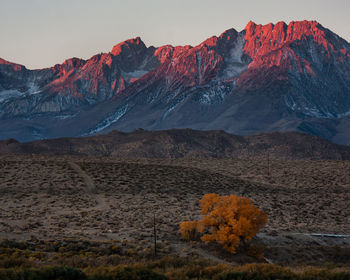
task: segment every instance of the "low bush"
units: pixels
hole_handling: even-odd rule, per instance
[[[86,274],[81,271],[77,269],[73,268],[65,267],[42,267],[44,268],[32,269],[34,268],[26,269],[28,268],[14,269],[0,269],[0,279],[3,280],[87,280]]]
[[[102,268],[98,269],[90,274],[88,278],[90,280],[168,280],[165,276],[157,273],[151,270],[146,268],[130,267],[119,267],[115,268]]]

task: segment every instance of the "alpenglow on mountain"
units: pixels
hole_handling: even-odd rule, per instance
[[[112,130],[131,131],[138,128],[153,130],[176,128],[189,128],[205,130],[220,129],[236,134],[247,135],[261,132],[280,131],[301,131],[317,135],[339,143],[350,144],[350,75],[350,44],[314,20],[297,22],[260,25],[250,22],[243,31],[238,32],[234,29],[227,30],[218,37],[214,36],[195,46],[177,46],[147,47],[139,37],[125,41],[117,45],[108,53],[101,53],[87,60],[73,58],[47,69],[29,70],[23,66],[0,59],[0,139],[15,138],[21,141],[68,136],[84,136],[108,132]]]

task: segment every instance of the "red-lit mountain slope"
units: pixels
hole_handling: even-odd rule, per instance
[[[107,132],[113,129],[128,131],[141,127],[147,129],[189,128],[202,129],[221,129],[238,134],[247,134],[272,131],[297,130],[312,133],[342,143],[350,143],[350,135],[347,135],[348,119],[350,112],[350,44],[315,21],[298,22],[257,25],[251,21],[241,33],[231,28],[218,37],[214,36],[195,47],[189,46],[177,47],[169,46],[147,48],[140,38],[131,39],[115,46],[110,53],[96,55],[88,60],[73,58],[51,68],[40,70],[28,70],[23,66],[0,60],[0,138],[12,137],[22,140],[63,136],[78,136]]]

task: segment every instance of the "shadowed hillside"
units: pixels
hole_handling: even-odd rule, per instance
[[[275,133],[246,136],[231,135],[223,131],[199,131],[190,129],[157,131],[146,131],[141,129],[128,133],[114,131],[106,135],[100,135],[83,138],[66,138],[42,140],[26,143],[20,143],[12,139],[0,142],[0,154],[42,154],[100,156],[123,158],[227,158],[236,157],[240,158],[265,157],[269,154],[271,158],[288,159],[317,159],[350,160],[350,147],[337,145],[315,136],[294,132]]]

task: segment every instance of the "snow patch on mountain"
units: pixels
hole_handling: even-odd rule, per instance
[[[179,88],[171,92],[171,94],[167,94],[169,95],[165,96],[165,102],[168,104],[175,102],[175,101],[180,93],[181,93],[182,89],[183,88]]]
[[[211,85],[211,86],[200,89],[199,90],[200,99],[199,97],[199,103],[207,105],[213,105],[217,104],[222,103],[227,96],[231,93],[233,86],[228,83],[227,84],[219,82],[215,85]]]
[[[39,86],[37,85],[35,77],[29,81],[27,85],[28,87],[28,91],[27,89],[26,94],[32,95],[37,94],[42,92],[39,88]]]
[[[294,96],[293,98],[293,95],[289,93],[284,95],[283,97],[285,105],[292,111],[301,113],[306,116],[311,117],[326,119],[329,118],[336,118],[346,116],[347,113],[341,114],[335,114],[327,109],[327,107],[318,105],[313,103],[309,100],[308,99],[308,94],[303,93],[303,90],[299,90],[298,95],[300,96]]]
[[[26,93],[21,92],[17,90],[4,90],[0,92],[0,103],[1,103],[6,100],[12,98],[17,98],[22,96]]]
[[[239,76],[241,73],[248,69],[248,65],[242,62],[242,57],[244,53],[244,50],[243,52],[245,41],[244,36],[241,32],[238,36],[235,46],[230,50],[229,56],[225,59],[226,67],[223,74],[223,78],[230,78]]]
[[[297,111],[302,113],[306,116],[320,118],[331,118],[338,117],[341,115],[336,116],[333,114],[325,110],[321,110],[313,105],[309,103],[307,104],[301,104],[297,105],[297,104],[292,96],[288,94],[284,96],[284,101],[286,105],[291,111],[295,112]],[[347,114],[345,114],[341,116],[345,116]]]
[[[122,75],[124,78],[125,79],[129,81],[132,79],[138,79],[140,78],[149,72],[150,71],[142,70],[144,69],[139,69],[137,70],[136,70],[132,72],[123,72]]]
[[[288,94],[284,96],[284,101],[287,107],[293,111],[296,109],[296,103],[293,98],[290,94]]]
[[[66,114],[56,116],[55,118],[62,120],[73,118],[79,114],[77,113],[73,114],[68,114],[64,115]]]
[[[314,107],[304,107],[302,111],[304,114],[310,117],[323,118],[331,118],[336,117],[331,113],[327,112],[323,112]]]
[[[16,89],[6,90],[0,91],[0,103],[4,102],[4,101],[12,98],[16,99],[27,95],[33,95],[42,92],[39,88],[39,87],[36,83],[36,82],[35,78],[32,78],[31,80],[27,82],[26,87],[29,88],[25,91],[21,91]]]
[[[126,104],[118,109],[116,112],[106,118],[95,126],[95,128],[94,128],[87,133],[82,135],[82,136],[86,136],[94,134],[103,130],[108,127],[114,123],[115,123],[122,117],[126,114],[128,108],[128,104]]]
[[[157,100],[161,93],[161,91],[162,90],[158,89],[154,91],[151,91],[147,96],[147,103],[150,104],[154,102],[156,100]]]
[[[183,96],[179,98],[175,100],[174,100],[164,113],[161,119],[162,120],[164,120],[169,114],[170,113],[176,109],[176,107],[177,107],[185,100],[186,96]]]
[[[196,51],[196,55],[197,71],[197,84],[200,84],[201,82],[201,69],[202,59],[201,55],[197,52]]]
[[[350,108],[347,112],[340,114],[337,115],[337,118],[345,117],[350,115]]]

